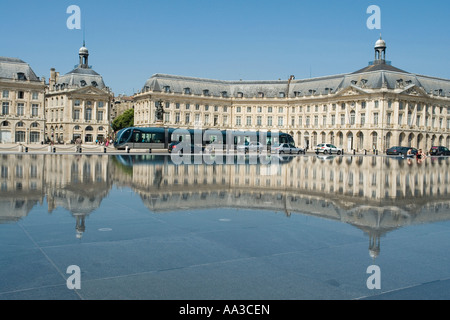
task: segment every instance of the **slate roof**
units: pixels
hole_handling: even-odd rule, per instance
[[[387,64],[379,63],[364,68],[352,73],[307,79],[292,80],[264,81],[225,81],[161,74],[154,74],[144,85],[142,92],[150,90],[164,92],[166,86],[170,88],[170,92],[183,93],[185,88],[190,88],[191,94],[196,95],[203,95],[204,90],[208,90],[210,96],[220,97],[225,91],[228,97],[238,98],[240,92],[246,98],[259,97],[259,93],[264,93],[265,98],[275,98],[280,97],[280,91],[290,98],[297,97],[323,95],[336,92],[351,86],[369,90],[386,88],[391,90],[416,86],[431,94],[450,97],[450,80],[412,74]]]
[[[106,87],[103,79],[101,75],[91,69],[78,67],[66,74],[58,78],[56,85],[62,85],[72,87],[79,87],[90,86],[92,85],[100,89],[104,89]]]
[[[16,58],[4,57],[0,57],[0,78],[12,80],[14,79],[18,80],[18,73],[24,74],[25,80],[36,81],[40,81],[40,80],[28,64],[22,60]]]

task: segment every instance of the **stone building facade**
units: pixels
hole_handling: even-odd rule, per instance
[[[94,71],[88,63],[89,51],[84,45],[79,51],[79,64],[70,72],[62,76],[52,68],[51,70],[48,88],[46,94],[45,101],[46,108],[45,112],[46,122],[46,141],[54,143],[71,143],[80,137],[84,143],[95,143],[95,141],[103,141],[111,135],[110,120],[110,110],[113,98],[113,94],[105,84],[101,75]]]
[[[224,81],[160,74],[153,75],[145,84],[141,92],[135,95],[135,125],[140,127],[160,125],[156,118],[156,109],[162,103],[165,113],[162,125],[178,128],[229,129],[251,131],[281,131],[289,133],[293,136],[296,144],[310,149],[320,143],[331,143],[348,151],[377,150],[383,151],[389,147],[398,145],[415,147],[427,150],[433,145],[442,145],[450,147],[450,80],[418,75],[401,70],[393,66],[386,59],[386,42],[380,38],[375,45],[375,59],[366,67],[352,73],[300,80],[292,76],[287,80],[269,81]]]
[[[39,143],[44,140],[45,120],[44,107],[45,79],[39,79],[29,65],[25,62],[19,59],[15,58],[0,57],[0,104],[1,108],[0,119],[0,143]]]

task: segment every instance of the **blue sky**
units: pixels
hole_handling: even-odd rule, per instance
[[[416,1],[317,0],[313,1],[291,0],[266,1],[262,0],[160,0],[96,1],[74,0],[25,0],[21,1],[3,1],[0,8],[1,56],[20,58],[30,64],[38,76],[48,78],[52,66],[62,74],[69,72],[78,61],[78,51],[82,44],[84,30],[87,46],[90,52],[89,62],[115,94],[132,94],[140,90],[149,77],[157,73],[225,80],[268,80],[287,79],[291,74],[299,79],[352,72],[364,67],[374,58],[373,47],[381,33],[387,44],[387,57],[396,67],[413,73],[450,79],[450,24],[448,20],[450,1],[440,0]],[[70,15],[65,12],[70,5],[78,5],[81,10],[82,30],[68,30],[66,23]],[[381,30],[369,30],[365,24],[370,16],[366,11],[371,4],[381,8]]]

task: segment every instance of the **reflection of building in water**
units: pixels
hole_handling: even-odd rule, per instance
[[[16,221],[26,216],[36,203],[42,203],[45,196],[47,197],[48,211],[52,212],[58,207],[66,208],[76,219],[77,237],[81,237],[85,229],[85,217],[99,207],[102,200],[107,194],[111,187],[111,181],[108,169],[109,159],[107,155],[91,156],[51,155],[3,155],[1,167],[1,189],[0,198],[1,204],[0,221]]]
[[[379,254],[380,244],[380,237],[391,231],[407,225],[446,220],[450,219],[449,205],[450,201],[449,165],[450,159],[430,159],[420,164],[416,162],[409,164],[407,160],[381,157],[362,157],[348,156],[331,158],[309,157],[296,157],[289,163],[280,166],[239,164],[233,165],[172,165],[169,161],[133,166],[133,188],[141,197],[146,206],[153,212],[162,212],[189,208],[202,209],[222,207],[256,209],[282,211],[287,215],[294,213],[308,214],[351,224],[369,235],[371,256],[375,257]]]
[[[17,221],[26,216],[37,203],[42,204],[45,194],[43,190],[44,182],[43,170],[44,156],[40,155],[36,155],[24,156],[20,155],[12,156],[2,155],[0,167],[0,223],[5,222]]]
[[[46,192],[48,199],[48,209],[51,213],[55,208],[60,207],[64,208],[71,212],[76,219],[77,238],[81,238],[85,230],[85,218],[99,207],[103,199],[108,193],[111,188],[111,183],[108,173],[108,156],[104,155],[96,156],[78,156],[74,157],[70,155],[56,155],[46,158]]]

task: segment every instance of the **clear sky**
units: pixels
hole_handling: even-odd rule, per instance
[[[130,0],[126,1],[100,0],[36,0],[10,1],[2,0],[0,8],[0,56],[15,57],[28,62],[38,76],[48,79],[52,66],[62,74],[69,73],[78,62],[78,51],[83,41],[83,31],[90,54],[89,62],[115,94],[132,94],[140,90],[148,78],[157,73],[225,80],[267,80],[288,79],[291,74],[299,79],[352,72],[364,67],[374,58],[373,47],[380,34],[387,43],[387,58],[395,66],[408,72],[450,79],[450,73],[450,1],[444,0],[415,1],[411,0],[317,0],[313,1],[293,0]],[[71,15],[65,12],[70,5],[77,5],[81,10],[81,30],[67,28],[67,21]],[[369,5],[377,5],[381,10],[381,29],[369,30],[367,20],[372,16],[366,12]]]

